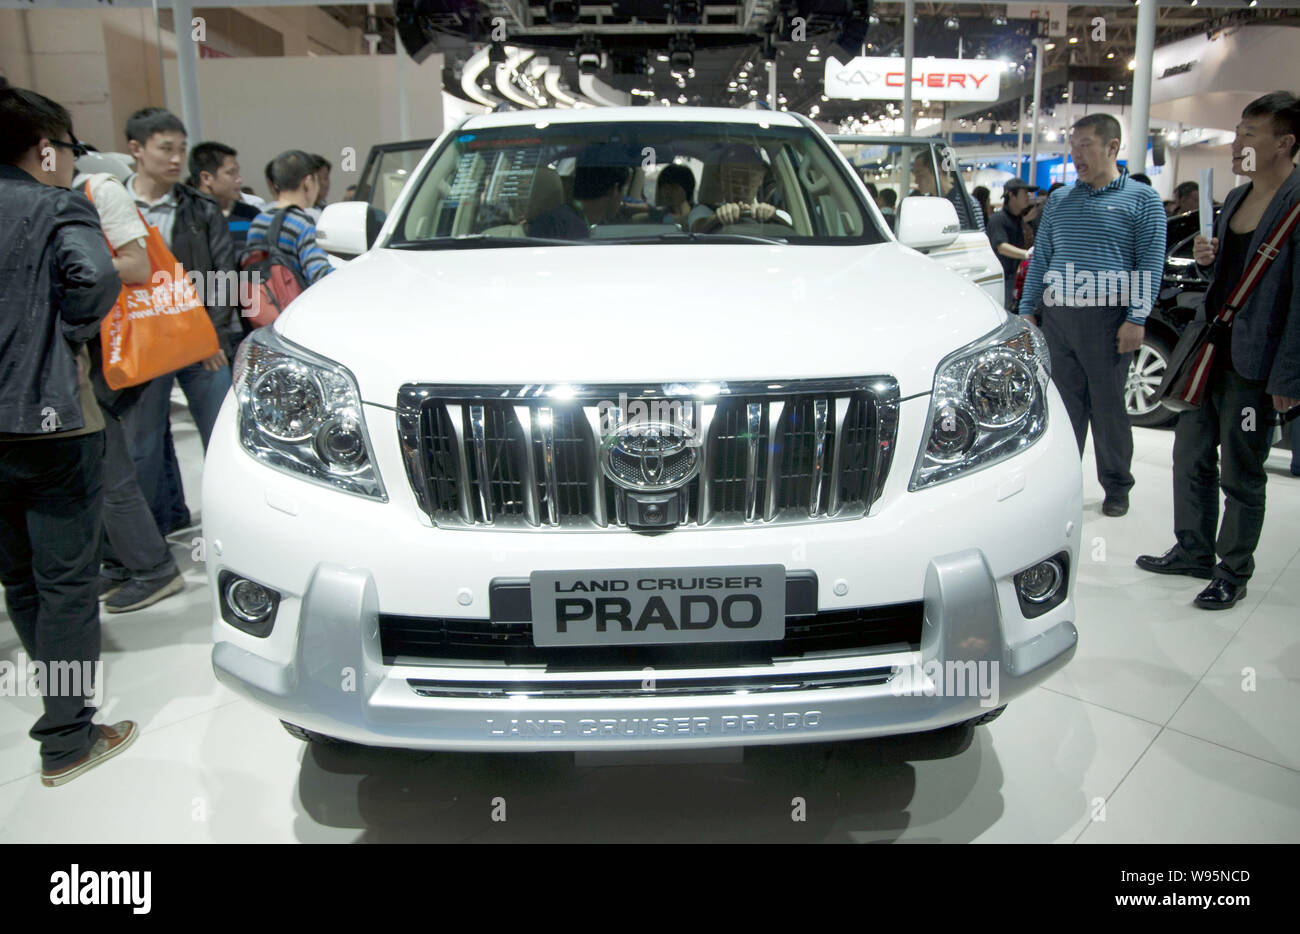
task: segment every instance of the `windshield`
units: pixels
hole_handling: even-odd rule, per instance
[[[765,128],[749,124],[644,122],[541,125],[462,132],[447,143],[422,177],[387,246],[430,249],[537,244],[767,242],[806,244],[877,243],[886,238],[872,221],[848,172],[816,135],[802,127]]]

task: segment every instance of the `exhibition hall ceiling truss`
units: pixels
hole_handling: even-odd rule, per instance
[[[375,31],[381,52],[394,51],[399,31],[416,60],[436,51],[445,55],[444,86],[452,93],[486,106],[580,106],[623,103],[737,106],[768,99],[767,56],[776,55],[778,108],[798,111],[835,124],[849,118],[879,119],[897,112],[897,105],[883,100],[847,100],[825,93],[828,60],[845,63],[858,54],[875,57],[902,56],[904,4],[855,0],[744,0],[734,4],[701,0],[616,0],[597,4],[559,0],[528,4],[520,0],[404,0],[395,5],[378,4],[372,19],[360,5],[322,7],[344,24]],[[981,110],[966,104],[960,110],[972,120],[1015,121],[1021,97],[1032,93],[1034,38],[1044,39],[1044,109],[1049,112],[1064,101],[1072,79],[1078,103],[1127,102],[1136,27],[1137,7],[1126,2],[1068,6],[1068,18],[1049,34],[1047,21],[1022,18],[1034,4],[915,3],[915,57],[986,59],[1001,63],[1000,95]],[[1209,0],[1158,6],[1156,45],[1249,23],[1294,24],[1300,21],[1300,2]],[[938,117],[943,105],[916,93],[915,101]],[[805,27],[796,39],[791,20],[803,12]]]

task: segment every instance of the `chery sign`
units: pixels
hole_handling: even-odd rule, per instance
[[[926,58],[913,60],[912,97],[917,100],[958,101],[996,101],[999,93],[999,80],[1005,66],[999,61],[982,59],[948,59]],[[835,57],[829,57],[826,62],[824,87],[827,97],[845,99],[902,100],[904,95],[904,59],[900,57],[857,57],[842,65]]]

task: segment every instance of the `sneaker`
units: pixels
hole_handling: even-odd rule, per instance
[[[122,752],[135,741],[139,732],[137,725],[134,721],[122,721],[111,726],[96,725],[99,735],[87,756],[65,767],[55,770],[42,770],[41,781],[47,787],[53,787],[64,784]]]
[[[1128,512],[1129,506],[1129,500],[1127,496],[1109,496],[1105,498],[1102,508],[1103,514],[1108,517],[1122,517]]]
[[[127,583],[130,579],[120,579],[109,577],[101,572],[99,579],[99,593],[98,598],[101,603],[105,601]]]
[[[137,610],[153,604],[184,589],[184,581],[179,571],[172,577],[153,580],[144,580],[132,579],[119,589],[104,602],[104,609],[110,613],[119,613]]]

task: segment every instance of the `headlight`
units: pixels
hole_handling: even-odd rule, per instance
[[[1012,317],[1001,328],[947,357],[937,368],[925,438],[909,489],[914,490],[988,466],[1020,452],[1041,436],[1047,424],[1046,388],[1050,375],[1047,347],[1041,332],[1023,318]]]
[[[286,342],[269,327],[256,330],[242,343],[234,365],[234,388],[238,404],[238,427],[241,444],[252,456],[272,467],[353,494],[386,501],[386,494],[374,463],[355,380],[345,367]]]

